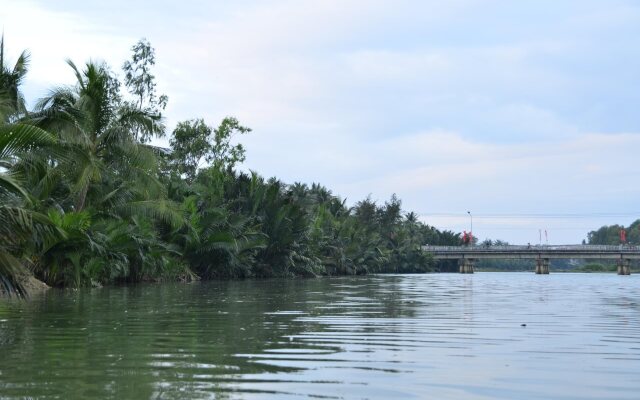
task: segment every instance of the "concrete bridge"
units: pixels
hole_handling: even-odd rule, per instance
[[[473,273],[475,260],[480,259],[530,259],[536,261],[535,273],[540,274],[549,274],[549,260],[561,258],[570,259],[605,259],[616,260],[618,265],[618,275],[630,275],[630,260],[635,259],[640,259],[640,246],[621,245],[617,246],[601,245],[563,245],[559,246],[539,245],[515,246],[423,246],[423,250],[431,253],[436,260],[451,259],[460,259],[460,273]]]

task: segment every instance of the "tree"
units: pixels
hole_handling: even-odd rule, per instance
[[[21,53],[13,67],[5,66],[6,61],[4,53],[4,33],[0,39],[0,96],[1,94],[0,110],[4,114],[2,119],[6,122],[15,121],[15,116],[22,114],[26,111],[24,98],[19,88],[27,72],[30,54],[25,50]]]
[[[245,161],[245,150],[242,144],[232,144],[232,138],[237,134],[245,134],[251,132],[251,129],[240,125],[239,121],[231,116],[223,119],[219,126],[214,129],[207,125],[202,119],[198,119],[180,122],[177,126],[170,141],[171,149],[171,165],[179,175],[184,175],[188,182],[193,182],[197,172],[206,161],[212,168],[221,171],[231,170],[239,163]]]
[[[374,226],[377,217],[376,214],[378,207],[375,201],[371,200],[370,196],[367,196],[367,198],[356,203],[354,208],[356,217],[359,223],[365,227],[371,228]]]
[[[187,121],[179,122],[173,133],[170,141],[171,151],[171,166],[179,175],[184,176],[186,180],[190,183],[194,180],[197,172],[211,151],[212,146],[209,140],[213,130],[205,123],[203,119],[196,119]]]
[[[75,211],[82,211],[86,206],[87,198],[94,184],[104,181],[106,175],[112,174],[115,182],[125,174],[145,179],[150,183],[155,179],[148,174],[157,167],[153,149],[137,144],[131,128],[149,133],[161,132],[162,127],[159,117],[142,110],[133,109],[127,106],[119,107],[117,100],[117,88],[107,66],[103,64],[88,62],[84,70],[79,70],[73,62],[67,61],[76,76],[76,86],[69,88],[65,87],[56,89],[37,104],[37,113],[33,114],[32,122],[44,128],[57,132],[61,140],[74,155],[73,162],[62,166],[71,184],[70,190],[75,199]]]
[[[39,102],[29,122],[54,131],[65,153],[64,157],[47,157],[31,161],[40,181],[58,180],[56,208],[46,210],[58,229],[66,234],[54,242],[40,256],[35,271],[49,283],[60,286],[95,285],[117,279],[140,280],[179,265],[175,260],[175,253],[160,237],[158,229],[173,229],[184,224],[184,218],[178,205],[166,199],[166,189],[160,182],[157,155],[159,150],[136,140],[136,132],[159,133],[163,128],[159,117],[120,101],[119,84],[106,64],[89,62],[82,71],[73,62],[68,61],[76,77],[76,84],[72,87],[57,88]]]
[[[56,142],[53,136],[37,127],[23,124],[7,124],[0,122],[0,287],[10,293],[14,292],[21,296],[27,295],[20,281],[21,276],[28,273],[24,266],[30,250],[42,248],[45,241],[56,233],[46,216],[33,212],[27,208],[29,196],[26,189],[22,187],[19,177],[12,172],[12,168],[23,154],[37,147],[50,146]]]
[[[125,84],[130,94],[134,97],[134,101],[129,105],[133,108],[151,115],[162,117],[161,111],[165,109],[169,98],[163,94],[158,96],[156,92],[156,87],[155,76],[151,73],[151,69],[155,64],[155,49],[151,46],[150,42],[143,38],[136,43],[131,49],[133,53],[131,61],[126,61],[123,66],[123,70],[125,74]],[[151,137],[151,133],[145,130],[135,129],[135,138],[143,143],[148,142]]]
[[[213,131],[214,135],[210,153],[206,156],[206,160],[212,164],[214,168],[223,169],[233,169],[237,164],[245,161],[245,150],[242,144],[232,144],[232,138],[238,134],[247,134],[252,130],[241,125],[237,119],[232,117],[225,117],[218,127]]]
[[[597,245],[616,245],[620,244],[620,233],[623,228],[625,230],[627,237],[627,242],[630,244],[640,244],[640,220],[636,220],[627,227],[616,224],[608,226],[605,225],[594,231],[590,231],[587,236],[587,240],[588,244]]]
[[[401,211],[401,202],[394,193],[388,202],[385,202],[384,207],[379,207],[377,211],[377,216],[380,223],[385,231],[386,235],[393,235],[397,227],[401,220],[402,215]]]

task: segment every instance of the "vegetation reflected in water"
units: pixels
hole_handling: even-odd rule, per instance
[[[485,273],[473,276],[445,275],[381,276],[303,280],[273,280],[109,288],[79,291],[54,291],[28,302],[0,302],[0,344],[4,352],[0,362],[0,398],[145,398],[150,399],[205,398],[240,398],[325,396],[329,398],[558,398],[635,398],[640,384],[634,377],[640,370],[640,296],[637,277],[595,274],[549,275]]]

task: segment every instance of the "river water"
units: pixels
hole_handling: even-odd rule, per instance
[[[454,274],[371,276],[362,277],[150,285],[75,291],[51,291],[28,302],[0,301],[0,398],[5,399],[245,399],[264,398],[429,399],[640,399],[640,275],[586,274],[477,273],[473,275]]]

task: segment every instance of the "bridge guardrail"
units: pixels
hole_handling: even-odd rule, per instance
[[[443,251],[460,252],[471,251],[475,252],[484,251],[601,251],[605,252],[624,251],[640,251],[640,246],[636,245],[520,245],[498,246],[485,246],[481,245],[469,246],[442,246],[426,245],[421,247],[426,251]]]

